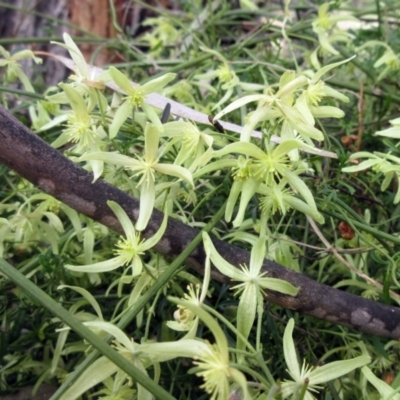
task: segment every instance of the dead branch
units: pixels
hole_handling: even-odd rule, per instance
[[[122,234],[124,232],[112,211],[107,205],[107,200],[114,200],[122,206],[135,223],[139,212],[139,201],[102,180],[92,183],[93,175],[70,161],[62,154],[51,147],[12,116],[7,110],[0,106],[0,161],[39,188],[83,214]],[[267,300],[280,306],[330,322],[350,327],[362,332],[400,340],[400,308],[381,304],[319,283],[269,260],[265,260],[263,269],[268,272],[268,276],[285,280],[300,288],[299,295],[292,297],[269,290]],[[154,249],[160,253],[173,257],[178,255],[196,235],[198,231],[169,217],[167,230],[162,239]],[[215,247],[226,260],[237,266],[249,262],[249,252],[214,238]],[[188,266],[202,273],[205,256],[203,249],[199,246],[185,262]],[[144,233],[145,237],[153,234],[161,225],[163,214],[155,209],[148,227]],[[213,269],[213,279],[230,284],[229,279]]]

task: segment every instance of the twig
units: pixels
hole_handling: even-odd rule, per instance
[[[359,99],[358,106],[359,116],[358,133],[357,148],[357,152],[359,152],[361,148],[362,142],[363,131],[364,117],[364,82],[360,83]]]
[[[341,256],[336,248],[332,246],[329,242],[324,236],[318,227],[315,222],[311,217],[307,216],[307,218],[314,231],[326,247],[329,252],[333,254],[336,259],[337,259],[350,270],[374,286],[383,291],[383,285],[376,281],[371,278],[357,269],[349,263]],[[396,293],[389,289],[390,294],[393,299],[397,299],[397,301],[400,301],[400,295]]]

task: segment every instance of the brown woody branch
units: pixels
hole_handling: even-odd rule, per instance
[[[42,190],[78,211],[118,232],[123,233],[121,226],[113,213],[107,205],[107,200],[114,200],[122,206],[133,221],[136,221],[139,210],[139,201],[102,180],[92,183],[93,176],[52,148],[40,138],[23,125],[0,105],[0,161]],[[298,295],[293,297],[268,290],[268,300],[280,306],[330,322],[350,327],[363,332],[394,339],[400,339],[400,308],[381,304],[319,283],[269,260],[265,260],[263,269],[268,272],[268,276],[285,280],[300,288]],[[177,256],[196,235],[199,231],[169,217],[167,230],[155,250],[167,256]],[[218,251],[226,260],[235,265],[249,263],[249,252],[214,238],[214,243]],[[187,260],[186,264],[202,273],[205,257],[203,249],[198,247]],[[155,209],[148,227],[144,233],[145,237],[154,234],[161,224],[164,215]],[[230,284],[230,280],[213,269],[213,279]]]

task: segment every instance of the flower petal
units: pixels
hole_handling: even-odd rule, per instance
[[[247,283],[243,292],[241,295],[237,312],[237,328],[240,333],[247,339],[249,335],[255,319],[257,307],[257,292],[258,290],[257,285],[252,282],[247,282]],[[237,342],[237,350],[245,350],[246,344],[239,336]]]
[[[239,281],[248,280],[248,277],[240,270],[231,264],[221,257],[215,248],[213,244],[209,235],[205,232],[203,232],[203,242],[206,253],[218,270],[223,274],[229,277],[233,280]]]
[[[300,382],[301,380],[300,367],[298,361],[295,347],[294,342],[292,336],[294,325],[294,320],[295,319],[291,318],[286,326],[283,338],[283,342],[284,356],[286,364],[291,375],[296,382]]]
[[[176,75],[175,73],[167,73],[157,78],[151,80],[141,86],[141,90],[142,90],[144,95],[154,92],[157,92],[164,88],[168,83],[175,79]]]
[[[134,86],[132,82],[128,79],[128,77],[116,68],[114,67],[110,67],[109,72],[113,80],[117,85],[120,89],[129,95],[136,95],[136,89],[137,85]]]
[[[117,203],[113,201],[108,201],[107,204],[112,210],[116,216],[122,226],[126,236],[127,240],[130,241],[135,237],[136,232],[132,222],[123,208]]]
[[[88,265],[77,266],[69,265],[65,265],[65,268],[69,269],[69,270],[78,272],[95,273],[107,272],[116,269],[122,265],[125,259],[121,256],[117,256],[117,257],[104,261]]]
[[[367,355],[363,355],[352,359],[332,362],[317,368],[311,371],[309,375],[310,385],[317,385],[337,378],[344,375],[357,368],[359,368],[371,362],[371,357]]]
[[[151,215],[153,211],[155,199],[155,188],[153,180],[148,180],[143,183],[140,188],[140,208],[139,215],[138,219],[136,223],[136,228],[139,232],[145,229],[150,219]]]
[[[184,180],[191,184],[193,186],[192,174],[191,174],[189,170],[183,167],[177,165],[169,164],[157,164],[153,166],[154,170],[156,170],[161,173],[168,175],[174,176]]]
[[[120,128],[127,119],[131,115],[133,108],[129,101],[125,101],[124,103],[119,106],[109,127],[109,135],[110,139],[113,139],[117,134]]]

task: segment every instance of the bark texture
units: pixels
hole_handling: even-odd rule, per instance
[[[29,43],[29,38],[41,38],[50,36],[61,36],[66,29],[61,22],[67,20],[68,14],[68,0],[53,0],[49,1],[31,0],[6,0],[4,6],[0,6],[0,38],[24,38]],[[56,85],[66,77],[67,69],[51,57],[47,57],[40,66],[36,66],[31,59],[24,60],[23,67],[25,73],[30,78],[34,75],[39,76],[45,80],[45,86],[48,87]],[[15,44],[11,46],[6,46],[8,51],[12,52],[23,49],[29,49],[33,51],[44,51],[63,56],[67,55],[67,51],[59,46],[47,42],[41,43],[33,39],[30,44]]]
[[[107,205],[107,200],[114,200],[122,206],[135,223],[139,212],[139,201],[102,180],[92,183],[93,176],[49,145],[23,125],[4,108],[0,106],[0,161],[42,190],[87,216],[122,234],[123,230],[115,216]],[[263,269],[268,272],[268,276],[285,280],[300,288],[298,295],[293,297],[272,291],[267,291],[269,301],[285,308],[309,315],[332,323],[350,327],[362,332],[400,340],[400,308],[381,304],[319,283],[269,260],[265,260]],[[174,257],[178,255],[196,235],[199,231],[169,217],[167,230],[155,249],[162,254]],[[237,265],[249,262],[249,252],[214,238],[215,246],[222,256],[231,263]],[[205,257],[204,250],[199,246],[186,261],[187,265],[202,273]],[[162,223],[163,215],[160,211],[154,210],[148,227],[144,233],[147,237],[153,235]],[[213,278],[221,282],[231,284],[229,279],[213,269]]]

